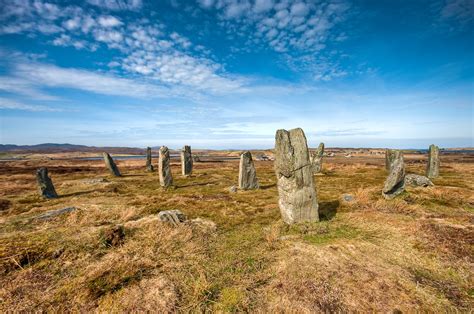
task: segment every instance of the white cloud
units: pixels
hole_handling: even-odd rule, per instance
[[[38,105],[31,105],[20,102],[6,98],[0,97],[0,110],[16,110],[29,111],[36,112],[45,111],[49,112],[58,111],[62,111],[62,110],[46,106]]]
[[[262,13],[268,11],[272,8],[274,4],[273,0],[256,0],[254,5],[253,7],[253,11],[258,14],[258,13]]]
[[[133,11],[141,9],[142,5],[142,0],[87,0],[88,3],[102,8],[116,11],[123,10],[129,10]]]
[[[111,27],[115,27],[123,24],[119,19],[113,16],[100,16],[98,19],[98,23],[102,26],[107,28]]]

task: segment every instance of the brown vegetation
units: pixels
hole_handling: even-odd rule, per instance
[[[276,181],[271,162],[255,162],[261,190],[230,192],[228,188],[237,183],[238,161],[195,163],[193,175],[188,178],[181,177],[178,162],[171,163],[176,188],[164,189],[159,186],[157,173],[146,173],[144,160],[117,161],[123,178],[110,177],[102,161],[66,160],[34,160],[1,162],[0,170],[0,311],[151,311],[155,312],[192,311],[326,312],[343,311],[468,311],[473,308],[474,166],[472,162],[458,163],[452,155],[442,160],[441,175],[430,188],[410,188],[398,198],[390,201],[382,198],[381,189],[386,175],[383,165],[384,157],[324,158],[323,175],[316,175],[322,222],[288,227],[281,222],[277,202]],[[200,217],[217,223],[217,231],[205,224],[185,224],[175,227],[159,222],[155,214],[169,209],[180,209],[190,218]],[[47,166],[60,198],[45,201],[36,195],[35,170],[41,166]],[[77,210],[46,220],[36,218],[40,213],[73,205]],[[423,174],[425,165],[416,158],[407,158],[407,172]],[[351,194],[355,200],[345,201],[342,194]],[[94,178],[104,178],[108,180],[89,181]]]

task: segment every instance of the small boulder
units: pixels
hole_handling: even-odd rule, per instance
[[[343,196],[343,200],[346,202],[351,202],[355,200],[354,196],[349,194],[344,194]]]
[[[163,222],[171,223],[172,225],[176,226],[186,221],[187,219],[184,213],[183,213],[179,210],[167,210],[165,211],[160,211],[158,215],[159,219]]]
[[[415,187],[425,187],[434,186],[434,185],[428,177],[420,175],[412,174],[407,174],[405,177],[405,184]]]

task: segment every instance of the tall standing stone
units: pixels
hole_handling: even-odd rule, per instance
[[[191,151],[191,147],[186,145],[187,146],[184,146],[181,152],[181,164],[182,174],[183,176],[187,176],[191,175],[193,166],[193,159]]]
[[[395,158],[390,165],[390,172],[384,184],[382,192],[383,196],[387,199],[391,199],[401,194],[405,189],[405,169],[403,155],[400,151],[396,151],[398,152],[394,154]]]
[[[56,198],[58,197],[51,179],[48,175],[48,169],[43,167],[37,170],[36,177],[38,187],[38,191],[41,196],[48,199],[52,198]]]
[[[400,150],[386,149],[385,154],[385,167],[387,171],[391,171],[390,170],[394,161],[400,157],[401,153],[401,151]]]
[[[239,176],[238,180],[239,188],[243,190],[256,189],[259,187],[255,169],[251,153],[247,151],[241,154],[239,167]]]
[[[439,176],[439,167],[440,163],[439,156],[439,147],[433,144],[429,146],[428,159],[427,167],[426,172],[426,176],[429,178],[435,178]]]
[[[155,169],[154,168],[152,164],[152,151],[150,147],[147,147],[146,158],[146,170],[150,172],[151,172]]]
[[[115,176],[121,176],[121,174],[119,170],[111,156],[108,153],[104,152],[103,155],[104,161],[111,174]]]
[[[285,222],[289,224],[301,222],[314,222],[319,221],[318,204],[315,184],[313,180],[313,172],[305,135],[301,127],[288,131],[281,129],[276,132],[275,155],[275,170],[277,178],[279,197],[279,205],[282,217]]]
[[[170,157],[169,150],[166,146],[162,146],[159,150],[159,175],[160,185],[163,187],[168,187],[172,185],[173,181],[170,164]]]
[[[312,154],[311,159],[311,161],[313,169],[313,173],[320,173],[322,169],[322,162],[324,151],[324,143],[320,143],[316,151]]]

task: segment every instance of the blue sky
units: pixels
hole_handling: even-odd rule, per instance
[[[88,0],[82,1],[0,0],[0,143],[7,144],[69,143],[102,146],[133,146],[138,147],[166,145],[174,148],[187,144],[197,148],[271,148],[273,144],[276,129],[302,127],[312,147],[323,141],[327,146],[423,148],[433,143],[443,147],[474,146],[474,2],[470,0],[407,1],[211,0]]]

